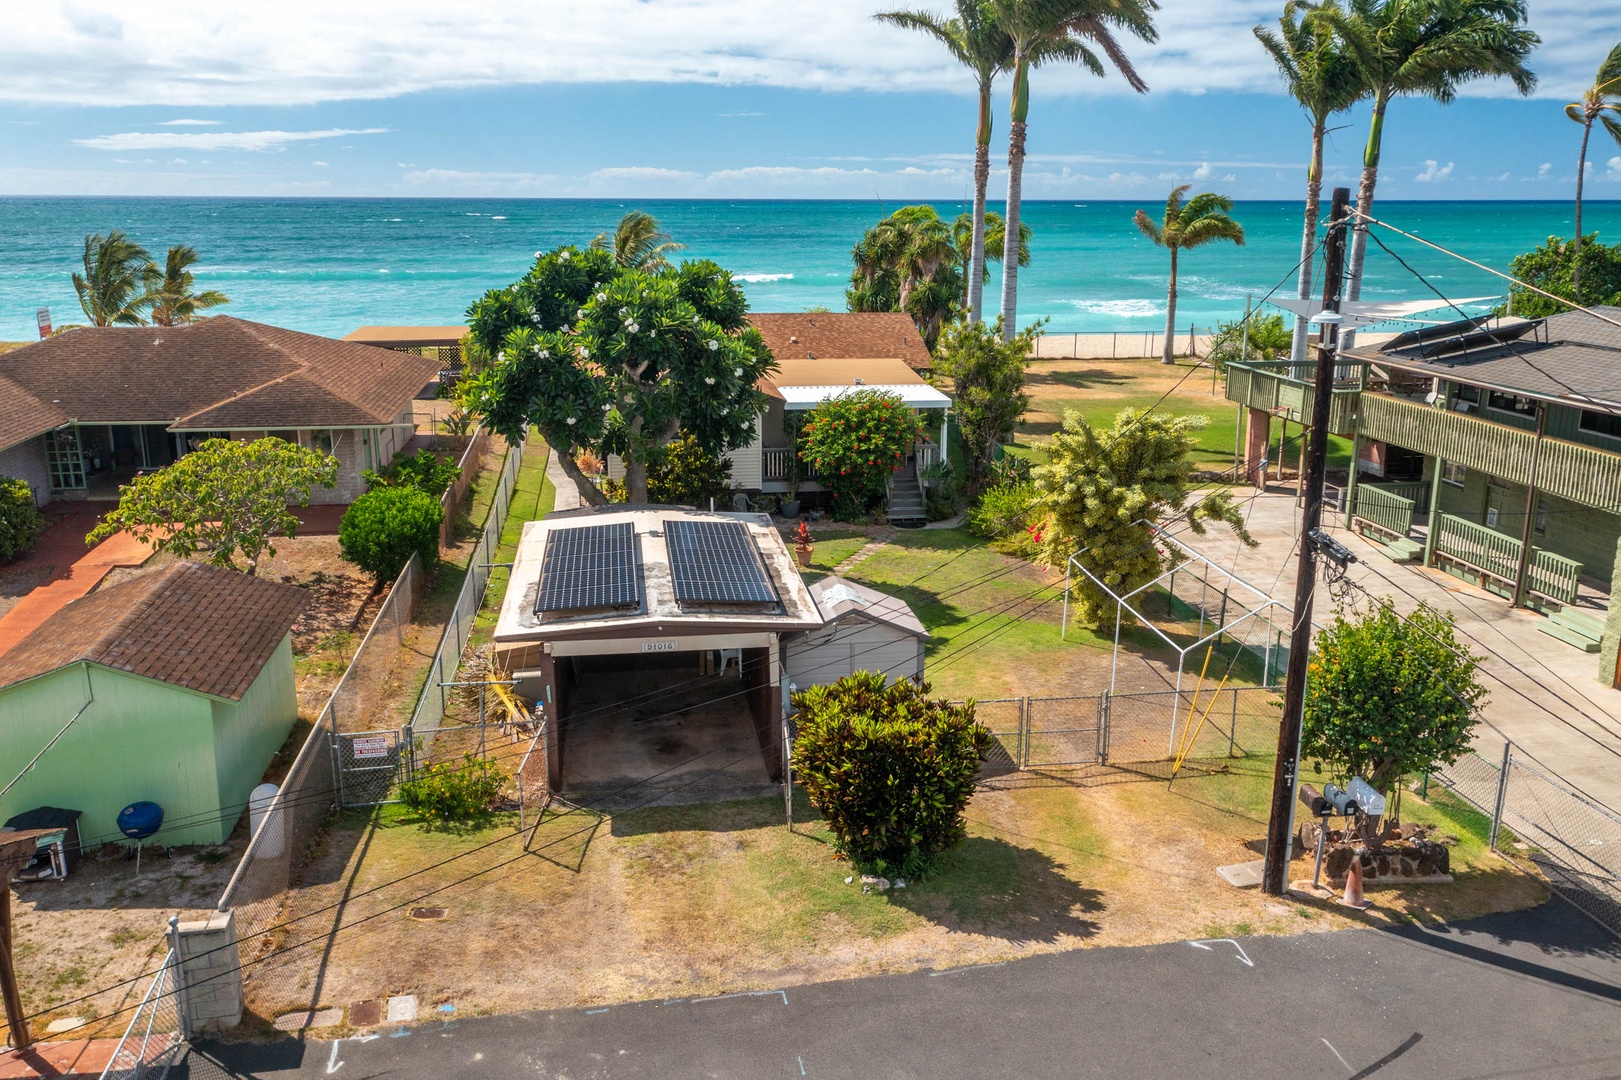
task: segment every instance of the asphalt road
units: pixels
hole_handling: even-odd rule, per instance
[[[1557,900],[1540,909],[1434,929],[1371,930],[1074,951],[998,965],[790,987],[777,991],[427,1023],[336,1042],[201,1045],[172,1076],[201,1079],[338,1077],[342,1080],[541,1077],[574,1080],[602,1077],[831,1078],[1063,1077],[1316,1078],[1327,1080],[1493,1077],[1621,1078],[1621,944]]]

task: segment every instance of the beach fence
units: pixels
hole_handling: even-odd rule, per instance
[[[1079,359],[1098,360],[1159,359],[1163,354],[1164,334],[1160,332],[1140,331],[1081,333],[1044,333],[1036,338],[1032,357],[1036,359]],[[1177,356],[1204,357],[1208,355],[1215,328],[1190,326],[1174,335],[1173,348]]]

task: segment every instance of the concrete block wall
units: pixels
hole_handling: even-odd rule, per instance
[[[243,1010],[243,987],[234,912],[214,911],[207,919],[178,923],[176,933],[181,992],[180,999],[185,1021],[184,1031],[187,1035],[237,1026],[241,1021]]]

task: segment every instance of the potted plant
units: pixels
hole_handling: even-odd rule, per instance
[[[802,519],[794,535],[796,557],[801,568],[810,566],[812,554],[812,538],[806,521]]]
[[[799,455],[799,434],[803,413],[793,412],[784,414],[784,431],[789,443],[789,452],[784,479],[787,485],[787,493],[781,504],[781,512],[783,516],[791,518],[799,516],[801,508],[798,498],[798,491],[803,478],[803,464]]]

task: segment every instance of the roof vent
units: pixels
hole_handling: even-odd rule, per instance
[[[795,336],[790,336],[790,344],[799,344],[799,339]]]
[[[863,380],[860,376],[853,379],[853,385],[863,385]]]

